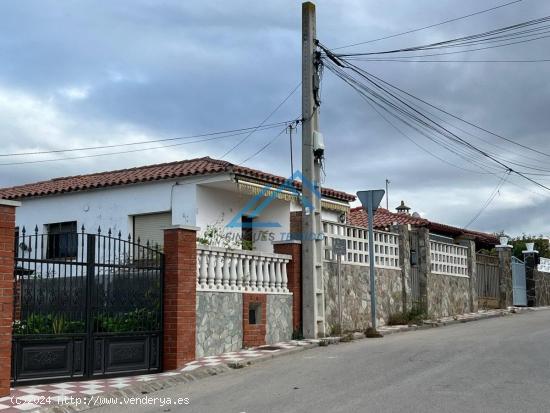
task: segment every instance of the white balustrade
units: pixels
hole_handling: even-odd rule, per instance
[[[356,227],[332,222],[324,221],[323,225],[325,249],[325,260],[330,261],[337,261],[332,251],[332,240],[335,238],[346,239],[347,254],[342,257],[342,262],[351,264],[369,266],[369,252],[368,229],[360,227]],[[400,269],[399,252],[399,235],[395,233],[374,230],[373,234],[374,242],[374,248],[375,266],[381,268]]]
[[[229,291],[242,292],[246,291],[270,293],[289,293],[288,285],[287,265],[291,259],[291,255],[278,254],[256,251],[232,250],[219,247],[197,245],[197,289],[203,291]]]

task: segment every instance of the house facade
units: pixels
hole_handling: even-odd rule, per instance
[[[25,200],[18,211],[16,225],[21,231],[24,226],[27,232],[37,229],[41,233],[79,232],[83,226],[89,232],[111,230],[113,234],[121,233],[123,237],[131,236],[135,240],[140,239],[140,243],[163,246],[163,229],[175,225],[182,225],[200,228],[198,238],[209,244],[273,252],[273,241],[281,241],[290,238],[290,213],[301,209],[299,194],[300,183],[295,181],[290,184],[285,178],[260,171],[205,157],[191,160],[85,175],[60,178],[0,190],[0,198],[11,200]],[[322,215],[324,220],[337,221],[340,215],[349,211],[349,204],[355,197],[340,191],[322,188]]]

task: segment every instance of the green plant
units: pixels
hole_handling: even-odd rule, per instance
[[[223,225],[223,213],[219,219],[212,224],[207,224],[207,225],[201,236],[196,239],[199,244],[205,245],[221,247],[229,249],[234,249],[241,248],[241,242],[236,242],[232,234],[225,231]]]
[[[517,237],[511,240],[513,248],[513,256],[519,259],[524,260],[523,253],[527,248],[526,244],[530,242],[534,242],[534,249],[538,251],[540,257],[546,258],[550,258],[550,245],[548,240],[542,237],[542,235],[537,236],[533,235],[528,235],[524,234],[520,237]]]
[[[390,314],[388,320],[387,325],[402,325],[417,324],[421,324],[423,320],[427,319],[427,315],[421,306],[414,304],[411,309],[407,311],[394,313]]]
[[[132,311],[113,315],[109,315],[101,314],[95,317],[94,322],[94,330],[97,332],[131,332],[157,330],[159,327],[156,311],[143,308],[139,308]]]

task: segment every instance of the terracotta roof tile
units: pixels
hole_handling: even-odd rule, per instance
[[[220,173],[233,173],[238,176],[253,178],[267,183],[282,184],[286,178],[246,167],[236,165],[226,161],[213,159],[208,157],[194,159],[105,172],[59,178],[7,188],[0,189],[0,199],[19,199],[31,197],[37,197],[69,192],[73,192],[105,187],[126,185],[144,182],[178,178],[189,176],[206,175]],[[322,188],[323,196],[340,200],[349,201],[354,201],[356,196],[328,188]],[[300,182],[294,182],[295,187],[300,188]]]
[[[478,241],[484,244],[495,245],[499,243],[498,239],[495,235],[471,230],[467,230],[452,226],[431,221],[427,219],[401,213],[395,213],[383,208],[378,208],[375,214],[373,223],[375,228],[385,228],[395,224],[410,224],[416,226],[423,226],[428,227],[431,231],[455,237],[461,235],[471,235]],[[351,208],[348,220],[351,225],[368,228],[368,213],[361,207]]]

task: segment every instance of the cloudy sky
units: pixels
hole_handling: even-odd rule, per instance
[[[178,137],[258,125],[300,81],[301,4],[297,1],[175,1],[163,0],[75,1],[21,0],[0,2],[0,154],[72,148]],[[395,207],[402,198],[412,209],[431,219],[462,227],[479,211],[500,180],[500,176],[467,172],[453,167],[425,153],[394,130],[340,80],[326,70],[322,88],[321,126],[327,149],[325,185],[348,191],[383,187],[385,179],[390,178],[390,207]],[[451,112],[525,145],[550,153],[548,108],[550,103],[549,63],[434,63],[360,62],[363,68]],[[506,2],[494,0],[337,0],[317,2],[318,38],[331,48],[381,37],[450,19]],[[203,156],[220,157],[242,137],[233,137],[214,141],[115,155],[15,165],[0,165],[0,186],[9,186],[43,179]],[[492,231],[550,233],[550,193],[517,177],[511,177],[471,228]],[[495,11],[430,29],[345,50],[360,52],[415,45],[467,35],[550,15],[550,2],[526,0]],[[454,56],[463,59],[549,59],[550,38],[535,42]],[[250,166],[286,176],[290,172],[288,135],[282,133],[270,148],[246,163]],[[549,159],[484,135],[499,155],[544,168]],[[235,163],[245,160],[280,132],[275,129],[256,133],[226,158]],[[287,121],[300,116],[300,94],[298,90],[267,122]],[[0,164],[107,153],[99,150],[55,155],[1,156]],[[435,154],[459,165],[465,162],[411,132],[412,137]],[[299,164],[299,138],[295,140],[295,162]],[[538,176],[538,181],[550,185],[550,177]]]

